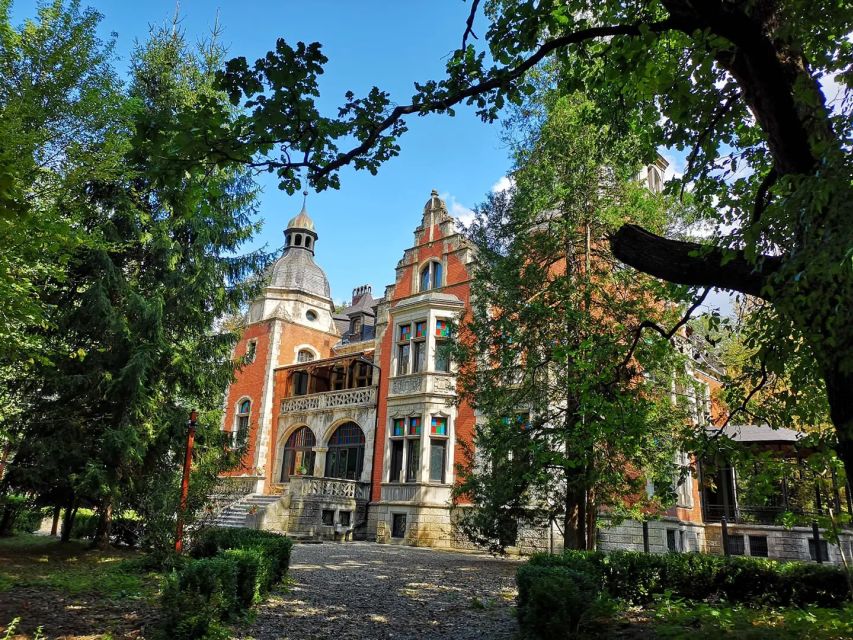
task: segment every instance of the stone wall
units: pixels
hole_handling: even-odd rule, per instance
[[[367,539],[386,544],[403,544],[413,546],[448,548],[452,547],[452,538],[450,510],[444,506],[383,503],[372,503],[368,508]],[[392,535],[393,514],[406,514],[406,528],[404,537],[395,539]]]

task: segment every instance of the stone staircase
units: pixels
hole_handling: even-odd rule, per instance
[[[276,495],[250,494],[227,506],[218,514],[211,524],[218,527],[235,528],[240,527],[257,528],[257,523],[262,520],[261,514],[269,506],[278,502],[283,497]]]

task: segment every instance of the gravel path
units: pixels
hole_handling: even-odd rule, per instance
[[[357,639],[407,639],[430,640],[442,638],[461,640],[513,638],[517,630],[514,612],[516,591],[514,577],[518,562],[481,555],[369,543],[298,544],[294,548],[289,576],[292,583],[260,608],[255,623],[241,630],[241,637],[260,640]]]

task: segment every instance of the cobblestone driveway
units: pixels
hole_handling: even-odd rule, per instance
[[[242,638],[262,640],[353,639],[385,638],[431,640],[441,638],[460,640],[512,638],[517,630],[514,612],[516,590],[514,577],[518,562],[477,555],[366,543],[299,544],[294,547],[290,572],[291,584],[286,591],[273,596],[259,611],[254,624],[241,630]]]

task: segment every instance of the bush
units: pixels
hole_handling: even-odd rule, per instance
[[[170,637],[179,640],[201,638],[224,638],[229,636],[221,623],[236,620],[283,578],[288,568],[292,543],[290,539],[273,533],[248,529],[224,529],[210,528],[195,534],[190,550],[191,559],[173,558],[175,568],[168,577],[162,593],[165,629]]]
[[[598,572],[559,566],[548,566],[544,563],[523,565],[517,573],[518,591],[518,613],[520,624],[527,637],[547,639],[566,638],[577,634],[585,623],[602,614],[607,604],[607,599],[602,592]]]
[[[669,592],[676,596],[694,600],[723,599],[733,603],[760,604],[772,606],[806,606],[841,607],[849,596],[844,570],[840,567],[799,563],[784,563],[761,558],[716,556],[700,554],[653,554],[619,551],[608,554],[569,551],[558,556],[539,555],[531,558],[530,565],[544,567],[560,567],[599,576],[601,588],[606,589],[611,596],[636,604],[644,604],[653,600],[656,595]]]
[[[167,577],[162,593],[164,623],[171,637],[177,640],[216,637],[221,629],[220,622],[236,619],[243,610],[238,594],[238,564],[233,558],[216,557],[188,561],[179,572],[175,571]]]
[[[263,554],[264,573],[267,589],[281,580],[289,567],[290,556],[293,543],[291,539],[272,532],[243,528],[215,528],[211,527],[198,532],[193,539],[189,553],[194,557],[211,557],[217,554],[230,549],[257,550]]]

